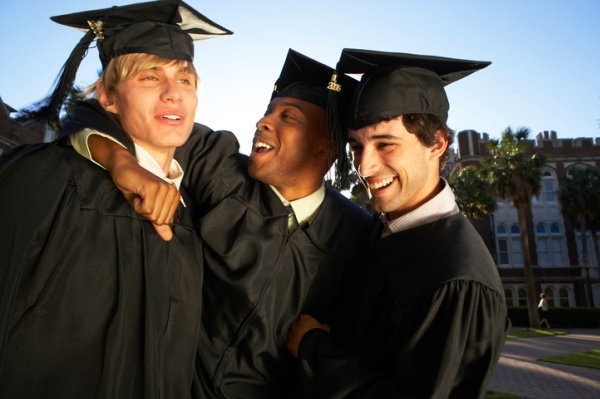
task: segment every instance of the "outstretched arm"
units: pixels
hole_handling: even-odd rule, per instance
[[[98,134],[91,134],[86,138],[92,160],[107,169],[116,186],[124,195],[126,199],[132,206],[136,212],[152,222],[159,235],[165,240],[169,241],[172,237],[172,231],[169,225],[173,219],[180,201],[180,194],[177,188],[140,166],[132,153],[118,143]],[[86,155],[83,151],[78,150],[79,154]]]

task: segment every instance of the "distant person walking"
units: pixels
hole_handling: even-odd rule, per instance
[[[540,326],[543,327],[544,323],[546,324],[547,328],[551,328],[548,321],[548,316],[549,306],[548,298],[546,294],[542,293],[541,295],[540,293],[540,301],[538,305],[538,309],[540,317]]]

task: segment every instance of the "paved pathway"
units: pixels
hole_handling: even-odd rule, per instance
[[[488,386],[488,390],[512,394],[531,399],[600,399],[600,370],[587,368],[563,365],[537,361],[536,359],[576,352],[581,352],[600,348],[600,329],[567,329],[568,335],[533,338],[512,339],[507,341],[498,365]]]

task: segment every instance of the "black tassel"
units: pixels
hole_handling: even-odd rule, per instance
[[[24,109],[19,111],[16,119],[20,121],[33,120],[46,123],[56,132],[60,132],[61,127],[60,120],[60,113],[66,98],[72,90],[75,78],[80,64],[82,60],[87,54],[89,47],[95,36],[91,29],[89,30],[76,46],[63,66],[60,73],[55,81],[53,85],[54,89],[47,97]]]
[[[333,187],[342,190],[345,186],[349,171],[349,162],[346,150],[346,134],[344,126],[345,125],[341,120],[342,116],[339,112],[337,98],[339,90],[337,90],[330,88],[328,95],[327,110],[327,120],[329,139],[334,141],[336,145],[335,178],[333,185]],[[333,76],[330,85],[332,84],[339,87],[335,81],[335,76]]]

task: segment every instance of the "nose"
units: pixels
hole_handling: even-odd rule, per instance
[[[172,80],[165,80],[163,90],[161,95],[161,99],[166,102],[177,102],[181,101],[183,97],[181,90],[176,81]]]
[[[367,148],[364,148],[359,154],[355,154],[354,159],[354,164],[360,176],[365,177],[375,176],[378,173],[379,165],[375,151]]]
[[[272,124],[270,121],[269,115],[267,114],[257,121],[256,125],[257,131],[265,131],[272,130]]]

